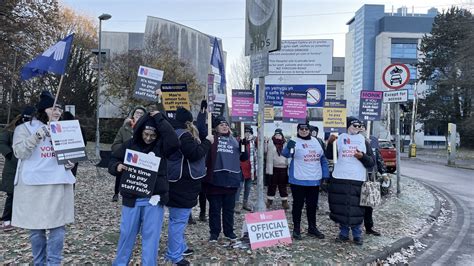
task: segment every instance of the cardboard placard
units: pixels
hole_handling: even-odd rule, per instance
[[[346,104],[346,100],[326,100],[323,111],[323,126],[325,132],[335,132],[342,133],[346,132],[346,119],[347,115]]]
[[[274,120],[275,114],[274,107],[271,105],[266,105],[264,109],[264,121],[267,122],[273,122]]]
[[[132,150],[126,149],[124,160],[124,164],[128,167],[122,174],[120,185],[120,190],[124,192],[145,198],[152,196],[157,177],[157,173],[160,165],[161,158],[156,156],[152,153],[147,154]]]
[[[56,121],[50,122],[50,126],[51,138],[54,150],[55,155],[58,161],[58,164],[64,164],[70,161],[74,163],[77,162],[87,160],[87,156],[85,151],[85,147],[83,137],[81,130],[80,125],[78,120],[67,120],[65,121]]]
[[[162,98],[164,107],[167,112],[175,112],[177,109],[177,107],[183,107],[190,111],[190,106],[189,95],[186,84],[161,84]]]
[[[305,123],[307,118],[307,97],[306,92],[288,91],[284,93],[283,106],[283,122],[296,123]]]
[[[156,90],[160,88],[160,87],[164,72],[160,70],[147,67],[143,66],[139,66],[138,75],[133,94],[134,98],[146,100],[155,102],[157,99]]]
[[[245,215],[245,219],[252,249],[257,249],[257,248],[273,246],[279,244],[291,244],[292,242],[287,219],[283,210],[277,210],[275,211],[248,213]]]

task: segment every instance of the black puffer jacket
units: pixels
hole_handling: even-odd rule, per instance
[[[364,207],[360,207],[360,200],[362,181],[358,181],[347,179],[341,179],[331,178],[329,182],[328,193],[328,198],[330,210],[330,219],[337,223],[350,226],[354,226],[362,224],[364,217]],[[367,151],[359,161],[363,164],[365,168],[372,168],[374,164],[372,149],[371,150],[370,145],[366,140],[366,151]],[[327,148],[332,150],[332,145]]]
[[[126,149],[129,149],[145,153],[154,152],[156,156],[160,157],[161,159],[156,182],[153,192],[153,195],[160,195],[160,204],[166,204],[169,198],[168,194],[169,190],[168,179],[167,180],[166,158],[175,152],[179,147],[178,139],[172,127],[165,117],[164,118],[160,112],[154,116],[146,115],[139,119],[134,130],[133,138],[122,144],[119,149],[115,150],[112,154],[109,166],[109,173],[113,175],[118,174],[117,167],[120,163],[123,163]],[[146,122],[151,119],[154,120],[158,134],[157,139],[154,143],[148,145],[143,142],[142,135]],[[137,196],[120,191],[123,198],[122,205],[129,207],[134,207],[136,202]]]
[[[166,205],[170,207],[183,208],[191,208],[197,205],[197,199],[198,195],[201,191],[201,185],[202,179],[195,179],[191,178],[187,161],[194,162],[206,156],[212,144],[206,138],[202,139],[200,143],[192,136],[190,132],[186,132],[180,136],[180,150],[183,155],[184,159],[181,179],[175,182],[169,182],[169,200]],[[185,129],[186,127],[183,123],[175,120],[170,121],[174,129]]]

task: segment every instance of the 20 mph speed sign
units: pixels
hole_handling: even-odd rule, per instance
[[[408,67],[404,64],[394,63],[396,64],[392,64],[385,68],[382,77],[384,85],[389,89],[393,89],[396,90],[401,88],[409,81],[410,77],[410,73]]]

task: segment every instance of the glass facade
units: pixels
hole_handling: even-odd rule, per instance
[[[392,43],[391,48],[391,58],[410,59],[416,59],[417,57],[417,44],[415,43]]]

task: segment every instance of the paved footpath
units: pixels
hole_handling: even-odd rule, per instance
[[[221,237],[218,243],[212,244],[208,243],[209,231],[207,223],[198,221],[193,225],[189,225],[186,234],[188,244],[195,252],[188,260],[194,263],[319,263],[325,264],[344,263],[360,263],[367,260],[385,256],[398,247],[400,240],[416,236],[430,226],[429,217],[436,208],[436,198],[427,188],[412,179],[405,178],[401,180],[404,189],[402,194],[397,198],[393,186],[390,194],[383,199],[383,204],[374,211],[375,228],[383,234],[379,237],[365,236],[363,246],[357,246],[352,243],[337,244],[334,240],[338,232],[337,225],[328,218],[328,210],[327,195],[321,192],[317,219],[318,227],[327,237],[322,241],[303,234],[303,240],[295,242],[291,245],[259,249],[251,251],[246,243],[234,246]],[[67,226],[67,233],[64,251],[64,263],[111,263],[115,254],[119,231],[120,204],[110,202],[113,190],[114,178],[106,173],[105,169],[98,169],[90,162],[84,162],[79,166],[75,198],[75,223]],[[26,230],[17,229],[10,232],[0,232],[0,263],[31,263],[31,250]],[[167,222],[165,222],[160,243],[160,263],[166,263],[163,257],[166,249],[167,235]],[[236,215],[235,224],[236,232],[240,234],[245,212]],[[137,245],[132,262],[139,263],[140,245]],[[0,212],[3,211],[5,193],[0,193]],[[307,226],[304,212],[302,229],[305,233]],[[291,228],[291,211],[287,211],[286,214]],[[254,203],[256,198],[254,186],[251,196]],[[193,208],[194,216],[197,217],[198,208]],[[273,209],[280,207],[278,198]]]

